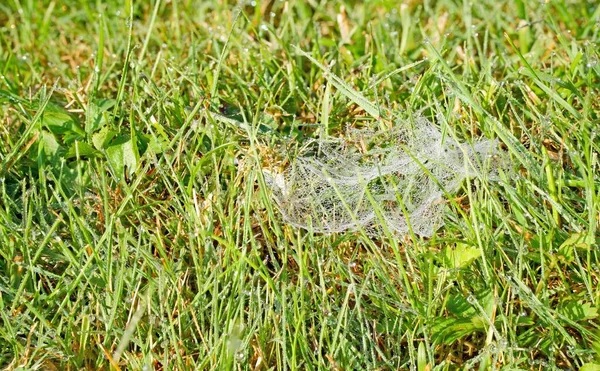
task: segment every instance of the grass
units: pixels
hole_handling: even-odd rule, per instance
[[[600,98],[600,7],[595,1],[407,1],[400,5],[393,1],[259,1],[237,6],[218,1],[167,0],[150,2],[13,0],[0,4],[0,367],[11,369],[414,369],[421,370],[482,369],[598,369],[600,362],[600,225],[599,128]],[[287,166],[296,148],[310,138],[341,134],[346,125],[384,129],[392,116],[406,121],[419,113],[433,121],[446,133],[468,142],[480,137],[499,139],[511,161],[498,180],[472,179],[450,198],[444,226],[430,239],[384,235],[374,239],[361,232],[322,236],[284,224],[264,182],[261,169]]]

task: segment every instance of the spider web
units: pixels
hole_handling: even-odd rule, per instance
[[[456,192],[464,180],[469,177],[493,174],[493,169],[497,167],[497,142],[488,140],[480,141],[471,146],[443,136],[437,127],[423,117],[419,117],[411,124],[397,122],[392,131],[380,131],[349,129],[344,137],[324,140],[316,140],[302,150],[294,162],[282,172],[264,171],[265,179],[272,192],[276,204],[286,222],[297,227],[324,233],[333,233],[363,229],[372,235],[381,232],[383,223],[396,234],[405,235],[411,230],[420,236],[429,237],[444,224],[443,216],[446,206],[445,195]]]

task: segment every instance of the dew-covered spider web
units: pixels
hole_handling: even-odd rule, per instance
[[[447,202],[445,196],[456,192],[465,178],[489,173],[490,166],[497,149],[497,141],[483,140],[471,145],[460,143],[447,136],[443,136],[437,127],[422,116],[409,123],[397,122],[393,130],[379,131],[349,129],[343,137],[315,141],[305,147],[287,169],[281,172],[264,170],[265,178],[272,191],[274,199],[286,222],[295,226],[323,233],[363,230],[370,234],[379,233],[383,222],[392,232],[402,235],[409,233],[409,227],[416,234],[426,237],[430,236],[444,224],[443,215]]]

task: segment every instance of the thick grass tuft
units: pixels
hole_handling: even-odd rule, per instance
[[[8,369],[276,369],[385,369],[450,370],[458,368],[501,369],[597,369],[600,364],[600,169],[600,6],[594,1],[367,1],[251,1],[235,7],[222,1],[13,1],[0,3],[0,367]],[[386,130],[390,113],[407,120],[420,114],[434,123],[444,135],[471,144],[481,137],[500,141],[510,163],[494,180],[479,178],[463,182],[458,193],[449,195],[445,226],[428,239],[382,232],[377,239],[363,232],[323,235],[284,224],[265,181],[262,169],[284,169],[308,139],[342,135],[347,127]]]

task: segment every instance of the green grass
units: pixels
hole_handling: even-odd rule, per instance
[[[594,1],[408,1],[399,6],[396,1],[258,1],[239,7],[219,1],[170,0],[157,2],[8,0],[0,5],[0,367],[11,369],[384,369],[449,370],[459,368],[498,369],[598,369],[600,362],[600,175],[598,155],[600,151],[600,6]],[[480,137],[500,139],[510,161],[498,180],[472,179],[450,198],[444,226],[430,239],[384,235],[374,239],[361,232],[326,236],[285,225],[263,180],[261,168],[279,168],[291,161],[296,148],[309,139],[342,133],[345,126],[385,128],[392,116],[408,121],[419,113],[430,119],[446,134],[468,142]],[[329,66],[336,79],[318,64]]]

